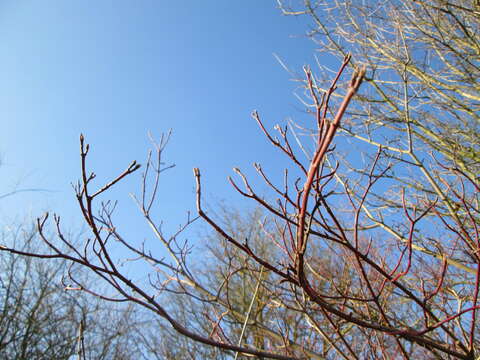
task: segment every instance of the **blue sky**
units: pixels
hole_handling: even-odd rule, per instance
[[[244,204],[225,180],[234,165],[253,175],[252,162],[260,162],[274,173],[280,174],[282,156],[269,146],[249,115],[253,109],[259,110],[269,128],[291,117],[301,117],[302,106],[293,95],[296,86],[291,75],[280,66],[273,54],[279,55],[291,68],[300,71],[303,64],[314,64],[314,44],[303,36],[308,27],[306,19],[282,16],[274,1],[249,0],[245,1],[48,1],[3,1],[0,6],[0,117],[2,124],[0,135],[1,174],[0,194],[16,189],[41,188],[49,191],[19,193],[0,202],[0,215],[4,222],[21,219],[25,216],[37,217],[46,209],[62,214],[67,226],[81,226],[80,216],[70,184],[79,177],[78,135],[82,132],[91,146],[90,167],[98,176],[97,186],[121,171],[134,159],[143,164],[150,145],[147,134],[150,130],[155,137],[173,128],[173,136],[165,154],[167,160],[176,164],[176,168],[165,174],[156,216],[174,228],[182,221],[186,210],[194,210],[194,181],[191,168],[199,166],[203,175],[205,199],[212,205],[223,198],[240,208]],[[101,199],[119,199],[118,222],[122,224],[126,233],[147,236],[139,221],[140,217],[127,194],[139,191],[140,178],[138,173]]]

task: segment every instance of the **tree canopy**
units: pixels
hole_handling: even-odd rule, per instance
[[[285,155],[284,174],[268,174],[268,164],[254,166],[268,190],[264,193],[238,168],[229,182],[238,193],[254,202],[257,210],[248,216],[238,215],[233,204],[225,204],[216,212],[205,208],[200,169],[194,168],[198,216],[188,218],[184,227],[170,235],[164,234],[151,209],[162,189],[160,179],[168,168],[162,157],[170,135],[161,137],[143,168],[141,194],[135,198],[144,217],[169,257],[155,253],[153,244],[137,244],[124,237],[114,215],[115,204],[98,200],[100,196],[141,167],[135,162],[104,186],[94,187],[88,163],[90,147],[80,135],[81,177],[75,187],[79,208],[90,235],[79,246],[63,233],[59,216],[52,216],[57,232],[55,239],[46,231],[50,215],[38,219],[37,228],[49,251],[22,250],[13,246],[0,246],[1,251],[48,260],[62,259],[86,270],[108,286],[102,289],[69,271],[70,291],[83,291],[106,301],[131,303],[157,315],[167,346],[155,345],[155,334],[143,333],[158,358],[192,357],[233,358],[253,356],[276,359],[477,359],[480,350],[479,299],[480,283],[480,114],[480,9],[478,1],[359,1],[317,1],[289,2],[277,0],[283,15],[304,16],[311,25],[307,35],[318,44],[319,69],[304,68],[303,76],[297,76],[299,95],[308,115],[304,119],[276,127],[275,133],[268,130],[262,114],[252,113],[267,141]],[[153,268],[147,283],[132,280],[119,264],[119,247]],[[182,230],[195,221],[204,221],[212,231],[207,238],[208,250],[202,253],[182,238]],[[322,59],[336,59],[339,67],[332,69],[322,65]]]

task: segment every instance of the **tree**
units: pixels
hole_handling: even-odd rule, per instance
[[[310,14],[316,25],[311,37],[324,42],[322,49],[341,59],[338,72],[327,85],[306,67],[303,85],[307,109],[313,116],[312,126],[277,127],[278,136],[271,135],[258,113],[252,114],[269,142],[285,154],[288,162],[283,176],[268,175],[258,163],[255,169],[277,197],[260,195],[240,169],[234,169],[243,185],[231,179],[232,187],[262,208],[266,216],[247,228],[250,234],[223,221],[203,208],[200,169],[195,169],[198,215],[223,239],[211,248],[216,260],[192,265],[192,247],[178,238],[181,231],[166,237],[150,212],[158,192],[159,178],[166,168],[161,157],[169,136],[163,137],[145,165],[142,194],[136,199],[144,217],[170,256],[169,260],[151,253],[148,248],[132,246],[115,224],[112,203],[98,203],[98,196],[138,169],[136,161],[105,186],[92,190],[94,175],[87,168],[89,147],[80,136],[81,179],[76,187],[76,196],[91,237],[80,249],[62,233],[59,218],[54,216],[58,241],[69,249],[66,253],[45,233],[48,215],[38,220],[39,235],[50,248],[50,253],[26,252],[5,245],[1,251],[47,259],[62,258],[89,270],[111,287],[101,292],[70,272],[71,289],[83,290],[104,300],[130,302],[153,312],[174,331],[192,340],[162,354],[168,359],[208,351],[210,357],[254,356],[273,359],[335,358],[475,359],[479,351],[478,295],[480,290],[479,167],[478,129],[479,87],[478,5],[471,2],[419,1],[406,3],[391,0],[375,6],[374,2],[304,2],[305,9],[296,11],[279,2],[285,14]],[[120,245],[152,265],[154,272],[148,285],[132,281],[118,266],[113,249]],[[358,139],[365,162],[352,149]],[[197,219],[188,217],[187,226]],[[351,80],[343,81],[349,71]]]
[[[445,271],[450,274],[450,294],[443,299],[463,310],[472,309],[462,318],[471,317],[468,332],[463,322],[455,331],[469,338],[469,351],[473,352],[476,319],[475,310],[478,294],[478,229],[480,222],[478,202],[480,163],[480,89],[478,81],[480,73],[479,21],[480,9],[478,1],[441,1],[384,2],[364,1],[297,1],[295,8],[283,1],[277,1],[284,14],[294,16],[308,16],[313,25],[308,34],[318,45],[319,53],[341,59],[346,53],[355,53],[354,63],[367,65],[368,70],[362,94],[348,110],[349,120],[341,126],[340,133],[352,144],[356,144],[366,158],[376,157],[377,166],[391,169],[383,175],[389,179],[370,191],[370,197],[364,197],[365,187],[345,186],[345,192],[361,206],[363,226],[375,227],[382,232],[376,235],[394,239],[392,246],[409,245],[412,257],[422,261],[424,269],[440,260],[446,262]],[[416,222],[414,234],[412,225],[406,227],[398,212],[423,208],[435,198],[435,203],[420,224]],[[345,174],[336,178],[342,184],[367,176],[363,162],[344,161]],[[315,84],[320,90],[327,80],[328,69],[322,68]],[[470,283],[459,291],[456,283],[465,279]],[[443,276],[432,274],[432,278],[445,280]],[[420,276],[415,280],[425,280]]]
[[[205,261],[197,261],[191,271],[201,276],[205,287],[211,289],[210,299],[198,293],[191,297],[193,291],[177,286],[175,293],[168,295],[168,301],[171,305],[170,311],[190,326],[198,328],[216,338],[238,339],[238,343],[249,344],[258,349],[265,349],[270,342],[285,343],[294,351],[303,352],[310,358],[323,358],[303,343],[307,338],[313,343],[322,342],[321,337],[300,325],[304,322],[304,313],[282,306],[284,299],[276,290],[273,274],[259,266],[248,256],[235,247],[231,247],[226,239],[222,238],[218,233],[209,231],[202,237],[206,248],[200,252]],[[230,207],[226,204],[222,204],[217,212],[222,228],[240,239],[248,239],[250,247],[263,258],[278,259],[280,254],[274,242],[264,242],[265,220],[266,215],[260,208],[243,213]],[[160,359],[196,358],[208,359],[247,358],[236,353],[227,354],[211,347],[194,344],[167,328],[159,326],[159,328],[147,343],[153,344],[167,340],[167,346],[156,345],[156,350]],[[214,313],[210,306],[213,293],[215,297]],[[289,332],[290,336],[284,336]],[[158,336],[159,330],[162,335]]]
[[[395,225],[382,220],[374,212],[386,206],[390,209],[403,209],[401,188],[409,189],[411,198],[420,199],[427,193],[438,197],[437,211],[457,225],[466,219],[457,211],[464,206],[461,193],[470,199],[478,191],[480,167],[480,89],[478,81],[480,70],[480,43],[478,39],[480,7],[478,1],[386,1],[379,4],[375,1],[297,1],[300,9],[289,7],[283,0],[277,0],[283,14],[293,16],[308,16],[312,21],[312,28],[307,35],[317,43],[320,54],[340,59],[349,53],[355,54],[354,64],[364,64],[369,69],[362,94],[348,110],[349,120],[341,126],[340,133],[353,141],[364,143],[360,150],[367,154],[381,147],[384,153],[379,160],[389,164],[393,161],[396,169],[389,174],[393,179],[390,192],[376,195],[375,204],[364,205],[368,217],[398,239],[403,238],[395,229]],[[329,78],[329,70],[323,66],[315,83],[320,91]],[[476,245],[466,238],[468,251],[475,253]],[[349,168],[361,174],[362,166],[349,165]],[[457,189],[460,178],[466,181],[464,190]],[[473,253],[472,265],[476,264],[477,258]],[[451,256],[449,262],[453,265],[455,257]],[[427,244],[420,251],[429,251]],[[474,212],[474,220],[478,225],[478,218]]]
[[[69,266],[65,261],[44,262],[30,257],[21,257],[5,253],[0,258],[0,357],[19,360],[28,359],[72,359],[76,355],[80,359],[130,359],[131,349],[133,345],[128,336],[132,336],[137,322],[131,310],[118,308],[96,300],[88,299],[83,294],[76,296],[70,292],[65,292],[59,282]],[[40,251],[42,247],[38,243],[38,234],[35,229],[11,225],[2,235],[2,241],[17,245],[24,252]],[[118,324],[115,328],[110,327],[112,323]],[[81,269],[74,269],[82,273]]]

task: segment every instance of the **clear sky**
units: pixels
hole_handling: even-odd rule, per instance
[[[0,215],[3,221],[22,218],[26,214],[36,217],[46,210],[62,213],[68,226],[78,226],[81,222],[70,183],[79,178],[78,136],[82,131],[91,145],[90,167],[98,176],[98,185],[123,170],[133,159],[143,163],[150,145],[147,134],[150,130],[156,137],[172,128],[173,134],[165,159],[178,165],[164,176],[160,201],[156,216],[175,228],[187,210],[194,210],[194,180],[191,168],[198,167],[202,170],[206,201],[211,204],[226,198],[235,206],[242,206],[240,200],[225,179],[235,165],[252,174],[252,162],[262,162],[266,168],[280,174],[282,157],[267,143],[250,116],[252,109],[259,110],[269,128],[290,117],[302,116],[302,106],[293,95],[296,86],[291,75],[282,68],[273,54],[278,54],[292,69],[300,71],[303,64],[314,64],[314,44],[303,36],[308,27],[305,18],[283,17],[273,0],[213,1],[43,1],[11,1],[0,2],[0,152],[1,158],[0,195],[16,189],[42,188],[49,191],[20,193],[0,201]],[[128,194],[139,190],[140,178],[138,174],[103,197],[120,200],[117,220],[128,234],[148,236],[138,229],[137,214]]]

